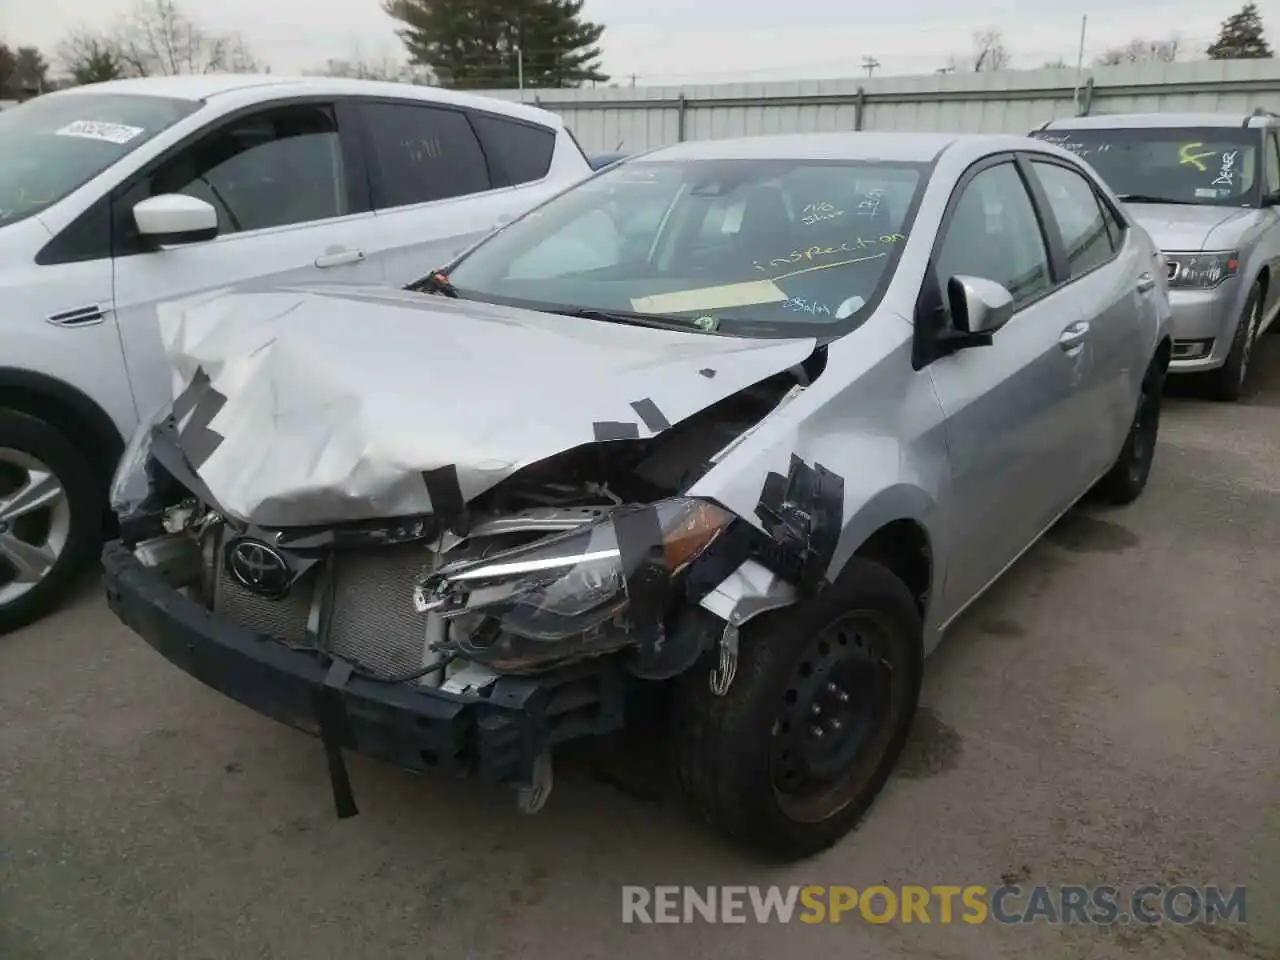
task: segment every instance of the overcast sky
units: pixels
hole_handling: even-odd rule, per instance
[[[879,74],[931,73],[954,55],[968,55],[973,31],[990,25],[1002,28],[1017,67],[1037,67],[1058,57],[1075,64],[1082,14],[1087,14],[1086,59],[1135,35],[1158,40],[1177,34],[1198,52],[1216,35],[1220,22],[1241,6],[1230,0],[1090,0],[1082,4],[1052,0],[970,0],[964,3],[916,0],[879,5],[854,0],[587,0],[585,15],[607,26],[603,39],[604,68],[617,82],[645,84],[756,81],[862,75],[861,59],[869,54],[880,61]],[[211,29],[241,32],[257,56],[279,73],[300,72],[334,59],[399,57],[401,49],[392,20],[383,14],[376,0],[178,0],[189,16]],[[21,0],[0,0],[0,36],[11,44],[32,43],[52,52],[62,34],[78,26],[101,26],[130,5],[130,0],[61,0],[42,9]],[[1263,0],[1258,4],[1275,43],[1280,43],[1280,0]]]

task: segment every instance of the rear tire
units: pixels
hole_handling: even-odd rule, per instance
[[[1229,353],[1222,367],[1208,374],[1207,386],[1210,397],[1223,402],[1237,402],[1243,394],[1256,337],[1257,328],[1260,321],[1263,298],[1261,283],[1255,283],[1251,290],[1236,327]]]
[[[671,739],[678,782],[687,800],[711,827],[748,851],[767,860],[789,862],[809,857],[830,847],[854,829],[884,785],[904,746],[918,702],[922,669],[922,619],[917,603],[904,583],[883,566],[855,556],[834,583],[798,606],[763,615],[743,629],[736,677],[723,698],[711,694],[704,661],[681,677],[675,693]]]
[[[104,498],[96,471],[71,441],[45,421],[13,411],[0,409],[0,636],[39,619],[60,602],[77,575],[92,558],[101,539]]]
[[[1153,361],[1142,383],[1140,397],[1131,428],[1119,457],[1111,469],[1095,486],[1094,492],[1100,499],[1115,505],[1126,505],[1133,502],[1142,494],[1148,482],[1157,444],[1164,383],[1166,374],[1164,365],[1158,357]]]

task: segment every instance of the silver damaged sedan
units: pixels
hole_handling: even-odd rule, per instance
[[[837,133],[683,144],[624,160],[544,204],[405,289],[334,285],[219,292],[162,308],[158,328],[174,372],[174,402],[133,437],[112,488],[122,536],[103,553],[113,612],[177,667],[258,712],[315,734],[325,746],[338,815],[357,812],[343,751],[357,751],[411,770],[474,775],[514,787],[523,810],[539,810],[552,787],[552,753],[566,744],[626,729],[652,735],[635,705],[659,703],[678,785],[712,827],[765,858],[795,860],[828,848],[853,828],[888,778],[913,722],[924,660],[956,617],[1086,492],[1123,504],[1142,493],[1152,465],[1171,339],[1168,290],[1156,249],[1109,190],[1070,153],[1031,138]]]

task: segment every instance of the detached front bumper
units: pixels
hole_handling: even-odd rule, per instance
[[[355,813],[340,756],[343,748],[414,771],[479,776],[486,780],[524,788],[533,785],[535,762],[558,743],[613,731],[622,725],[624,674],[612,661],[596,661],[537,677],[501,677],[479,693],[456,694],[431,687],[379,682],[351,672],[347,664],[318,649],[292,647],[240,625],[223,620],[169,585],[157,571],[144,565],[128,548],[116,540],[105,546],[102,559],[108,603],[116,616],[173,664],[208,686],[264,715],[321,738],[327,746],[339,815]]]

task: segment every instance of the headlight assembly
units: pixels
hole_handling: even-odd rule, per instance
[[[147,500],[152,491],[152,480],[147,467],[151,451],[154,426],[168,414],[172,405],[166,404],[151,416],[142,420],[129,441],[115,471],[109,493],[109,505],[118,516],[125,516],[134,512]]]
[[[659,589],[683,573],[732,522],[733,515],[710,503],[691,499],[672,499],[652,505],[621,507],[599,522],[479,559],[451,563],[415,584],[414,601],[419,612],[434,612],[450,621],[450,637],[468,657],[513,672],[569,657],[607,653],[634,644],[647,619],[663,616],[664,610],[642,609],[656,584]]]
[[[1165,252],[1164,256],[1169,266],[1169,284],[1170,288],[1193,289],[1210,289],[1236,275],[1239,268],[1238,251],[1221,251],[1196,253],[1177,253]]]

